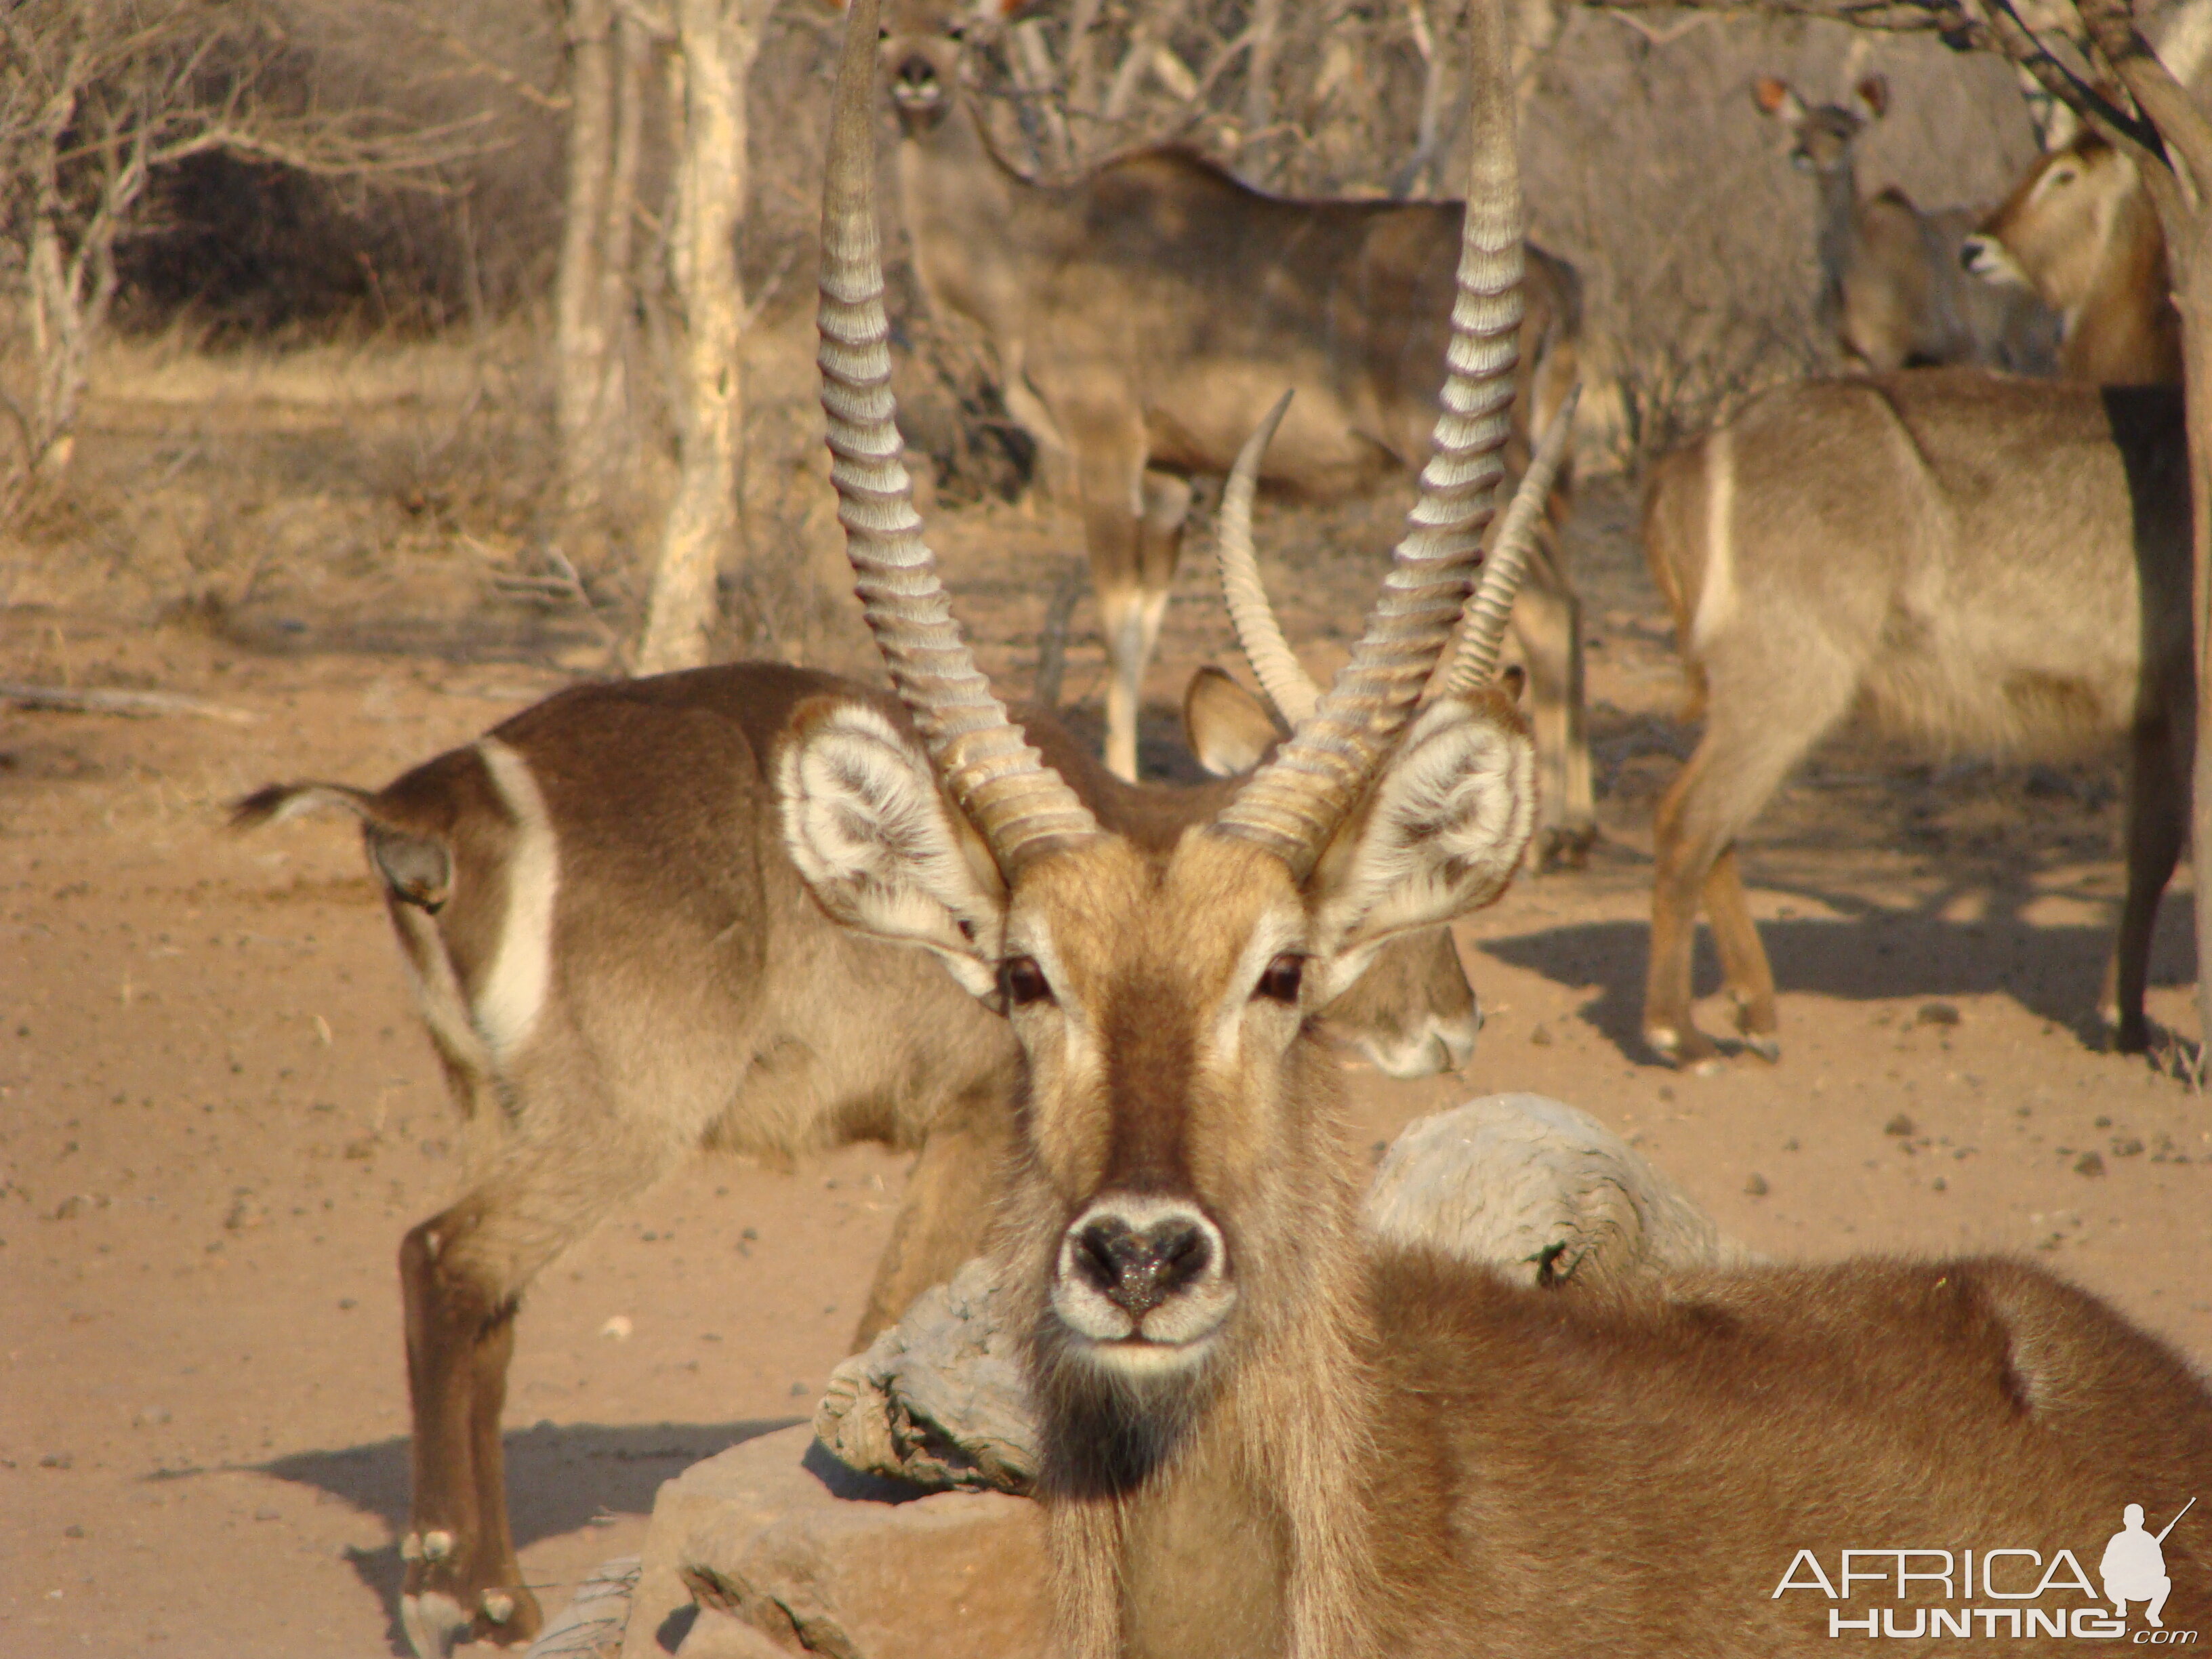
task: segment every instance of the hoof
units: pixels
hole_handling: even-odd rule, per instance
[[[1585,869],[1598,834],[1594,824],[1567,828],[1554,826],[1540,829],[1532,841],[1529,854],[1530,866],[1539,875]]]
[[[1717,1062],[1721,1055],[1717,1045],[1694,1027],[1647,1026],[1643,1032],[1644,1042],[1656,1058],[1679,1069],[1693,1070]]]
[[[1746,1049],[1769,1064],[1778,1063],[1781,1057],[1781,1047],[1777,1036],[1771,1033],[1750,1034],[1746,1032],[1742,1040]]]
[[[401,1620],[417,1659],[449,1659],[454,1647],[470,1636],[475,1621],[472,1614],[465,1612],[451,1595],[431,1591],[402,1595]]]

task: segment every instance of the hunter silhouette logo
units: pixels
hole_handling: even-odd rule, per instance
[[[2147,1530],[2143,1505],[2129,1503],[2096,1564],[2101,1598],[2081,1558],[2063,1547],[2050,1554],[2028,1547],[1913,1548],[1850,1548],[1839,1552],[1833,1577],[1814,1550],[1799,1549],[1771,1593],[1773,1598],[1808,1590],[1827,1602],[1827,1635],[1914,1640],[1977,1637],[1983,1640],[2058,1638],[2156,1646],[2194,1645],[2198,1632],[2166,1629],[2162,1615],[2172,1587],[2161,1547],[2197,1501],[2193,1495],[2159,1532]],[[2130,1637],[2127,1622],[2130,1604],[2140,1605],[2144,1624]]]
[[[2170,1577],[2166,1575],[2161,1547],[2165,1540],[2196,1501],[2193,1496],[2163,1530],[2154,1535],[2143,1530],[2144,1511],[2141,1504],[2130,1504],[2124,1511],[2124,1529],[2112,1536],[2103,1553],[2100,1571],[2106,1595],[2118,1618],[2125,1619],[2130,1601],[2147,1601],[2144,1617],[2150,1627],[2164,1628],[2160,1614],[2172,1588]]]

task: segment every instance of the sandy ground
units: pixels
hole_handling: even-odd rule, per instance
[[[447,1106],[349,829],[314,823],[234,839],[219,831],[223,802],[265,780],[308,774],[375,783],[563,683],[562,647],[495,623],[421,629],[382,654],[331,648],[318,611],[276,583],[256,633],[118,623],[85,602],[0,611],[0,678],[162,686],[222,703],[247,721],[0,713],[0,1653],[368,1656],[405,1650],[395,1613],[407,1432],[393,1254],[403,1230],[441,1205],[456,1173]],[[1524,882],[1460,934],[1491,1020],[1468,1073],[1409,1085],[1352,1078],[1365,1139],[1480,1091],[1535,1089],[1583,1104],[1632,1137],[1741,1238],[1779,1255],[1998,1249],[2027,1254],[2103,1293],[2203,1364],[2212,1359],[2212,1109],[2145,1063],[2092,1052],[2075,1028],[2094,994],[2118,884],[2114,767],[1940,766],[1850,738],[1827,748],[1763,819],[1747,860],[1783,988],[1785,1058],[1686,1077],[1636,1053],[1651,799],[1687,749],[1663,621],[1626,541],[1621,492],[1595,491],[1577,532],[1590,613],[1605,843],[1587,873]],[[802,1417],[844,1345],[903,1178],[897,1161],[865,1148],[790,1172],[703,1160],[581,1243],[542,1280],[522,1316],[507,1419],[523,1562],[550,1612],[593,1563],[637,1548],[657,1482],[736,1438]],[[1020,681],[1066,540],[1045,520],[998,508],[957,517],[936,540],[997,666]],[[1342,640],[1384,543],[1358,514],[1326,520],[1273,510],[1262,523],[1297,638]],[[1193,559],[1152,690],[1164,702],[1191,665],[1223,650],[1221,614]],[[2157,1017],[2189,1025],[2185,902],[2170,902],[2155,964]],[[1069,696],[1096,689],[1086,605],[1077,613]]]

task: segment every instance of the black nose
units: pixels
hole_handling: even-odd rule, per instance
[[[902,90],[925,91],[932,89],[935,79],[934,70],[927,59],[918,53],[908,57],[901,63],[894,74]]]
[[[1097,1291],[1137,1319],[1187,1286],[1204,1271],[1211,1260],[1211,1247],[1198,1224],[1189,1218],[1170,1218],[1139,1233],[1120,1218],[1109,1216],[1093,1221],[1077,1236],[1074,1259],[1078,1270]]]

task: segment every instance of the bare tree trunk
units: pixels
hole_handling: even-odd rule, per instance
[[[767,6],[746,0],[678,0],[678,44],[684,69],[678,222],[672,249],[675,293],[682,323],[675,390],[680,468],[653,577],[638,672],[652,673],[702,665],[715,613],[718,555],[737,541],[736,485],[743,405],[738,349],[744,317],[735,243],[748,195],[745,89]]]
[[[597,420],[607,350],[601,288],[601,250],[606,212],[614,114],[614,81],[611,46],[612,15],[610,0],[566,0],[569,108],[563,228],[556,287],[556,408],[563,514],[572,520],[589,516],[598,507],[606,464]]]
[[[602,371],[594,408],[605,468],[611,471],[635,437],[629,381],[635,331],[635,273],[633,265],[638,179],[642,150],[643,120],[653,52],[652,39],[636,14],[625,9],[617,21],[617,43],[613,144],[598,254],[599,267],[599,321],[604,343]]]
[[[1281,0],[1254,0],[1249,23],[1250,45],[1247,67],[1244,146],[1249,155],[1252,145],[1264,142],[1274,119],[1273,86],[1280,46]]]

